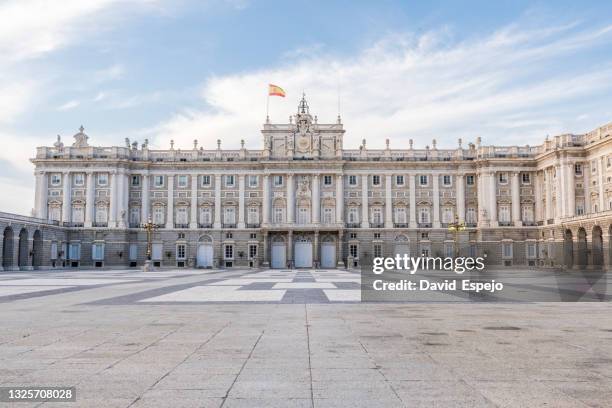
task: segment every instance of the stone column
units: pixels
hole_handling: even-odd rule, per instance
[[[369,201],[368,192],[368,178],[367,174],[363,174],[365,175],[361,175],[362,185],[362,213],[361,228],[369,228],[369,204],[368,199]]]
[[[141,205],[141,223],[146,223],[149,219],[149,173],[143,173],[141,177],[142,177]]]
[[[287,245],[286,252],[287,250],[286,258],[288,262],[292,267],[293,263],[293,231],[289,229],[287,237]]]
[[[441,228],[440,221],[440,203],[439,180],[439,175],[434,173],[432,176],[433,182],[433,228]]]
[[[215,187],[214,185],[215,190],[214,213],[214,223],[213,228],[218,229],[222,228],[221,227],[221,174],[216,174],[214,179]]]
[[[343,230],[339,230],[338,233],[337,248],[336,252],[337,262],[337,268],[341,268],[345,266],[343,260]]]
[[[239,184],[239,196],[238,217],[238,223],[237,228],[245,228],[245,175],[241,174],[238,178]]]
[[[486,226],[486,219],[487,217],[484,216],[483,211],[488,212],[488,208],[485,204],[486,195],[485,188],[486,175],[481,171],[476,174],[477,192],[477,223],[479,227]]]
[[[339,173],[336,177],[336,223],[344,224],[344,198],[343,179],[343,175]]]
[[[117,208],[118,204],[117,197],[117,174],[114,170],[110,175],[111,179],[111,188],[110,207],[110,211],[108,225],[109,228],[117,228]]]
[[[534,194],[535,198],[534,213],[534,220],[537,222],[543,218],[541,213],[542,205],[542,196],[540,180],[538,172],[537,171],[533,173],[534,185]]]
[[[269,259],[268,242],[268,237],[269,235],[267,231],[263,231],[263,265],[261,266],[268,267],[270,263]],[[264,177],[267,179],[267,176]]]
[[[393,228],[393,221],[392,188],[392,175],[385,175],[385,215],[384,224],[385,228]]]
[[[314,233],[314,245],[313,249],[314,253],[313,259],[315,267],[319,267],[319,232],[317,229]]]
[[[36,202],[37,203],[36,214],[37,218],[48,219],[48,175],[44,171],[40,171],[37,176],[37,194],[38,194]]]
[[[174,175],[168,175],[167,180],[167,206],[166,225],[166,229],[174,229]]]
[[[600,212],[605,210],[604,195],[604,177],[603,166],[602,162],[604,159],[604,157],[601,157],[597,159],[598,172],[598,176],[599,204],[599,210]]]
[[[590,168],[588,162],[584,162],[582,166],[583,175],[584,195],[584,214],[591,214],[591,189],[590,172]]]
[[[566,216],[571,217],[575,216],[575,178],[574,163],[566,163],[565,167],[566,177],[565,176],[566,184],[566,204],[567,202],[566,211]]]
[[[562,167],[559,163],[555,167],[556,174],[555,193],[556,202],[555,213],[555,220],[558,220],[563,217],[563,207],[562,202],[563,204],[562,181]]]
[[[458,220],[462,224],[465,220],[465,175],[460,173],[456,175],[456,208]]]
[[[520,193],[519,176],[519,172],[512,172],[511,175],[512,178],[511,183],[512,209],[511,207],[512,215],[512,221],[514,226],[522,226],[521,216],[520,209]]]
[[[190,215],[190,221],[189,225],[190,229],[197,229],[198,225],[198,175],[195,173],[191,175],[191,192]]]
[[[315,225],[320,223],[320,209],[321,205],[320,200],[320,174],[313,174],[312,183],[312,221]]]
[[[544,170],[545,203],[545,216],[544,225],[548,224],[548,220],[552,218],[552,186],[551,188],[552,180],[550,167]]]
[[[127,209],[125,204],[126,198],[126,180],[124,172],[117,172],[117,194],[118,228],[126,228],[126,223]]]
[[[490,215],[490,227],[498,227],[497,206],[497,197],[496,174],[494,171],[488,174],[489,180],[489,189],[490,211],[489,209]]]
[[[263,175],[263,186],[262,209],[262,214],[263,224],[270,224],[270,194],[269,175]]]
[[[86,209],[84,227],[92,227],[93,222],[94,218],[95,198],[95,192],[94,175],[92,171],[89,171],[87,174],[86,186],[87,190],[86,195]]]
[[[409,223],[409,228],[417,228],[417,224],[416,201],[416,183],[414,174],[410,174],[408,177],[409,181],[409,204],[410,208]]]
[[[70,172],[63,172],[63,193],[62,216],[62,223],[69,223],[71,220],[71,185],[72,181],[70,176]]]
[[[287,221],[290,225],[295,223],[295,187],[294,174],[290,173],[287,176],[287,199],[286,203],[287,207],[286,209],[287,213]]]

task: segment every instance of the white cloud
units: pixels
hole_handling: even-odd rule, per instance
[[[95,80],[98,82],[113,81],[122,78],[125,73],[125,67],[121,64],[118,63],[104,69],[99,70],[94,73]]]
[[[56,109],[59,111],[67,111],[75,108],[79,106],[80,104],[81,103],[77,100],[71,100],[61,105]]]
[[[278,84],[287,90],[287,99],[270,97],[270,114],[272,121],[284,122],[295,112],[302,90],[306,91],[312,114],[318,114],[320,122],[334,122],[337,114],[337,94],[340,87],[342,117],[347,129],[345,147],[355,149],[362,138],[367,138],[371,147],[383,147],[385,138],[391,138],[393,147],[407,146],[407,138],[414,138],[417,146],[428,144],[436,137],[442,146],[455,146],[458,136],[467,141],[481,135],[487,143],[540,143],[546,133],[591,130],[583,127],[604,124],[590,121],[603,120],[605,103],[589,116],[589,121],[574,120],[582,112],[581,103],[608,95],[612,86],[612,57],[602,57],[598,65],[558,69],[574,59],[577,53],[612,41],[612,26],[582,30],[574,24],[543,29],[530,29],[514,24],[479,40],[454,43],[446,31],[428,33],[421,36],[391,35],[351,58],[340,58],[321,54],[302,58],[281,67],[211,78],[202,86],[202,98],[207,108],[180,111],[151,130],[158,144],[166,147],[172,138],[181,146],[188,147],[196,137],[207,147],[214,147],[216,139],[223,138],[225,147],[236,147],[243,137],[251,147],[261,148],[260,128],[265,116],[265,96],[268,82]]]

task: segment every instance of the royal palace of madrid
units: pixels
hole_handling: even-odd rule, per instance
[[[369,149],[364,139],[357,149],[346,149],[343,144],[345,130],[340,117],[330,123],[320,123],[303,97],[294,116],[281,125],[266,120],[261,131],[264,143],[260,150],[245,149],[225,150],[219,140],[215,149],[205,149],[195,140],[189,148],[150,149],[147,141],[141,144],[127,140],[124,146],[100,147],[91,145],[82,126],[71,144],[64,144],[60,138],[50,147],[38,147],[33,162],[36,182],[35,207],[31,217],[0,213],[0,227],[3,231],[2,269],[141,267],[147,258],[148,234],[143,224],[156,225],[149,237],[152,264],[161,267],[235,267],[310,268],[358,267],[365,258],[401,254],[437,256],[486,256],[488,264],[501,266],[591,268],[609,264],[612,259],[612,151],[612,123],[582,134],[564,134],[546,138],[542,144],[531,146],[484,146],[479,138],[469,144],[459,140],[454,148],[438,148],[436,139],[420,149],[411,141],[400,149],[392,149],[387,139],[385,149]]]

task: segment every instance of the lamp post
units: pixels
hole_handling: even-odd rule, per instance
[[[152,236],[153,232],[158,228],[156,224],[153,223],[150,217],[149,217],[146,223],[145,223],[140,226],[147,232],[147,241],[146,260],[144,266],[143,271],[147,272],[151,269],[152,247]]]
[[[455,217],[454,222],[449,224],[448,229],[448,231],[453,233],[454,234],[455,256],[457,257],[459,256],[458,237],[459,233],[465,230],[466,228],[465,224],[459,222],[457,215],[455,215]]]

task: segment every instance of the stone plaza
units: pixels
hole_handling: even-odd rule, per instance
[[[485,303],[463,297],[444,296],[437,301],[404,303],[360,303],[360,273],[341,269],[159,269],[146,273],[135,270],[69,270],[7,271],[0,274],[0,386],[76,386],[77,402],[56,405],[87,407],[474,407],[609,407],[612,400],[612,306],[604,302],[564,303]],[[42,404],[20,403],[20,408]],[[538,273],[514,269],[511,273]]]

